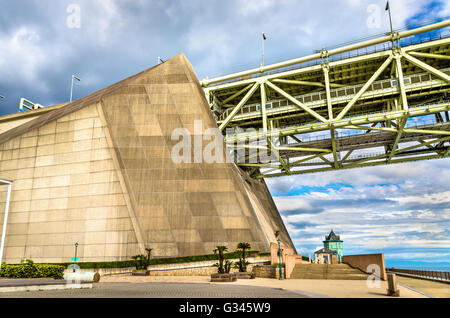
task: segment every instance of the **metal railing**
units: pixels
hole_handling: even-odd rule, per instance
[[[392,268],[388,268],[387,271],[389,272],[402,274],[406,274],[419,277],[436,279],[444,281],[449,281],[450,283],[450,272],[442,271],[423,270],[421,269],[404,269]]]
[[[257,67],[252,70],[247,70],[211,79],[206,78],[202,81],[202,85],[213,87],[214,86],[238,81],[247,76],[251,78],[256,78],[265,75],[275,74],[281,72],[317,65],[323,62],[319,52],[310,56],[265,66],[264,73]],[[331,62],[380,52],[392,49],[392,45],[390,35],[386,35],[378,40],[372,40],[348,46],[331,49],[328,53],[330,54],[328,60]],[[420,28],[400,33],[400,37],[399,41],[401,46],[404,47],[447,38],[450,37],[450,31],[447,20],[436,24],[431,25],[425,28]]]

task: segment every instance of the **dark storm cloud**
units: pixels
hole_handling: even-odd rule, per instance
[[[71,75],[75,73],[83,80],[77,84],[74,93],[74,98],[79,98],[156,64],[158,55],[167,60],[181,52],[186,54],[200,78],[238,71],[246,68],[259,66],[261,49],[261,32],[264,31],[268,38],[266,42],[266,63],[308,54],[325,46],[383,32],[382,28],[373,30],[366,25],[368,5],[379,2],[381,6],[382,0],[343,1],[339,3],[335,1],[320,2],[306,1],[214,0],[168,0],[50,0],[30,1],[23,0],[5,1],[1,3],[0,19],[0,94],[8,97],[0,102],[0,115],[17,111],[20,96],[44,105],[65,102],[69,99]],[[70,4],[80,5],[81,28],[70,28],[66,25],[70,13],[66,12]],[[415,4],[407,4],[409,11],[415,13],[425,1],[417,0]],[[298,9],[301,5],[304,12],[321,12],[298,18]],[[406,17],[399,14],[395,22],[401,26]],[[336,9],[343,9],[340,14],[336,16]],[[388,21],[383,14],[383,23]]]

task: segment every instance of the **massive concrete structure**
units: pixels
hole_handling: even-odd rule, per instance
[[[268,190],[264,182],[251,179],[233,163],[175,163],[171,158],[171,149],[176,142],[170,137],[175,128],[185,128],[194,134],[194,120],[201,120],[204,129],[217,127],[195,73],[184,55],[181,54],[168,61],[74,102],[16,114],[0,117],[0,177],[13,181],[5,247],[4,260],[9,263],[15,263],[26,257],[37,262],[68,262],[73,255],[75,242],[79,242],[78,253],[81,261],[103,261],[128,259],[133,255],[145,252],[146,247],[152,248],[155,256],[181,256],[211,253],[217,245],[226,245],[233,251],[239,241],[249,242],[254,250],[269,251],[270,242],[275,242],[274,231],[280,230],[283,244],[293,248],[292,242]],[[0,185],[1,221],[8,187]]]

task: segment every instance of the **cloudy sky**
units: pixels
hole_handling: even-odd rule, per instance
[[[266,64],[310,54],[315,50],[388,31],[389,23],[385,10],[386,0],[226,0],[38,0],[0,0],[0,92],[5,98],[0,100],[0,115],[17,112],[21,96],[46,106],[69,100],[71,75],[75,74],[83,80],[75,85],[74,100],[157,64],[157,58],[168,59],[182,51],[192,63],[199,78],[212,77],[259,66],[261,50],[261,31],[266,33],[265,52]],[[344,238],[344,253],[361,253],[384,252],[389,264],[450,264],[450,159],[272,179],[268,183],[299,252],[307,255],[322,245],[323,236],[333,229]],[[445,0],[390,0],[394,27],[399,29],[450,16],[450,2]]]

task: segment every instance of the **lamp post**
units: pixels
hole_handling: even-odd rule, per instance
[[[0,98],[2,99],[6,98],[2,95],[0,95]]]
[[[281,249],[281,245],[280,232],[278,231],[275,232],[275,237],[277,238],[278,246],[278,252],[279,270],[279,280],[281,280],[283,279],[282,274],[282,266]]]
[[[77,259],[77,252],[78,242],[76,242],[75,245],[75,255],[74,260],[73,271],[75,274],[76,269],[75,271],[75,267]]]
[[[262,58],[261,67],[264,67],[264,41],[267,39],[263,31],[262,33]]]
[[[8,185],[8,189],[6,202],[4,218],[4,222],[2,232],[2,236],[0,248],[0,268],[1,270],[3,255],[4,245],[6,236],[7,222],[9,210],[10,199],[11,195],[12,183],[13,181],[5,179],[0,178],[0,184],[6,184]]]
[[[70,102],[72,102],[73,93],[74,79],[78,80],[76,81],[81,81],[81,79],[74,75],[72,75],[71,88],[70,98]]]
[[[389,2],[389,0],[388,0],[386,4],[385,11],[388,11],[390,26],[390,34],[392,38],[391,40],[392,44],[392,48],[394,48],[395,44],[394,37],[394,32],[392,23],[391,12]],[[398,41],[397,44],[399,43]]]

